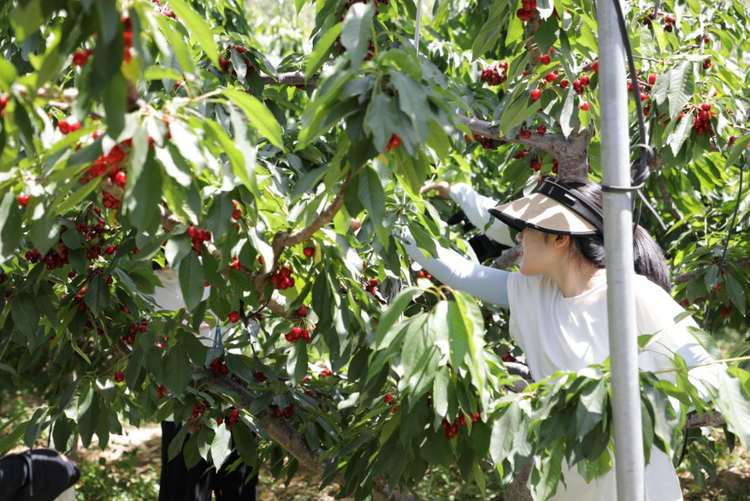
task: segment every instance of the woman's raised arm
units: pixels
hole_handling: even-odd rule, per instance
[[[437,247],[438,253],[438,258],[427,258],[424,254],[413,242],[412,236],[407,234],[403,240],[404,247],[410,257],[416,261],[426,270],[437,279],[443,283],[455,289],[463,291],[482,301],[509,308],[507,284],[509,272],[481,265],[471,261],[453,250]]]

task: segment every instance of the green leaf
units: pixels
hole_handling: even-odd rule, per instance
[[[214,199],[213,203],[208,213],[207,220],[207,227],[211,229],[215,241],[219,241],[226,232],[232,219],[232,214],[234,210],[234,205],[228,197],[224,196],[219,197]]]
[[[740,157],[744,152],[747,145],[750,144],[750,133],[746,133],[736,139],[734,146],[731,150],[728,158],[726,164],[727,168],[733,165],[738,161]],[[746,161],[750,163],[750,156],[748,156]]]
[[[668,93],[670,118],[674,120],[684,108],[692,98],[694,93],[694,78],[693,69],[694,63],[687,61],[682,61],[670,71],[670,76],[669,89]],[[683,121],[688,123],[687,116]]]
[[[349,8],[344,19],[341,37],[341,43],[346,48],[353,67],[355,69],[360,67],[367,51],[370,37],[372,20],[375,10],[372,3],[366,4],[356,3]]]
[[[496,465],[501,465],[504,460],[512,454],[515,431],[520,429],[523,421],[520,409],[517,404],[513,403],[499,410],[500,414],[496,416],[492,424],[492,430],[490,444],[490,456]]]
[[[305,78],[310,79],[313,74],[320,69],[324,62],[326,57],[329,53],[331,47],[341,33],[343,25],[342,23],[338,23],[330,28],[328,28],[318,41],[308,59],[307,66],[305,73]]]
[[[109,304],[109,288],[102,274],[97,274],[89,283],[84,299],[87,307],[93,311],[94,315],[98,316],[103,309]]]
[[[385,194],[379,176],[372,167],[366,166],[358,177],[359,182],[358,187],[358,192],[361,203],[365,208],[372,219],[374,225],[381,226],[385,215]]]
[[[410,407],[416,404],[421,396],[432,387],[433,382],[440,359],[440,352],[434,341],[435,336],[431,329],[427,328],[428,323],[412,324],[419,327],[415,329],[409,328],[402,347],[401,358],[403,373],[402,379],[399,383],[399,390],[403,391],[408,388],[409,399],[408,400]]]
[[[231,440],[232,434],[226,425],[217,426],[213,440],[211,444],[211,454],[213,461],[213,463],[217,471],[221,469],[221,466],[225,463],[231,452]]]
[[[728,429],[738,437],[743,445],[747,446],[750,442],[750,402],[749,395],[743,392],[741,380],[736,377],[731,376],[726,372],[722,371],[719,375],[717,383],[719,392],[717,403],[720,410],[727,424]]]
[[[159,205],[162,193],[162,183],[161,168],[155,160],[153,155],[149,154],[147,135],[145,128],[138,128],[133,138],[133,150],[130,156],[130,167],[126,189],[123,199],[122,206],[124,211],[128,216],[131,222],[136,228],[144,230],[153,226],[160,216]]]
[[[576,432],[579,436],[583,436],[593,429],[603,419],[605,399],[607,392],[607,388],[605,379],[600,379],[602,380],[589,382],[581,394],[579,402],[576,411]]]
[[[27,292],[21,292],[13,300],[11,306],[11,316],[17,329],[28,336],[32,336],[35,333],[39,323],[40,315],[37,306],[36,299]]]
[[[120,27],[120,16],[117,7],[117,0],[97,0],[96,4],[99,17],[99,26],[101,27],[102,39],[105,43],[110,43],[117,34]]]
[[[185,439],[189,429],[189,426],[182,425],[172,439],[169,444],[168,451],[168,457],[171,462],[176,456],[182,452]]]
[[[730,273],[725,276],[725,281],[732,303],[737,307],[740,312],[744,314],[746,306],[746,300],[744,290],[739,281]]]
[[[201,302],[205,291],[204,280],[204,275],[200,259],[194,252],[190,252],[180,261],[179,270],[179,276],[180,286],[185,302],[187,309],[192,312]]]
[[[555,494],[561,475],[562,467],[562,463],[565,453],[565,449],[564,445],[558,443],[549,454],[541,458],[536,457],[534,467],[531,474],[531,491],[535,500],[540,501],[545,501],[551,498]]]
[[[575,92],[573,88],[569,88],[566,93],[564,99],[559,122],[560,122],[561,130],[564,136],[568,137],[573,130],[577,119],[577,113],[575,113]]]
[[[60,224],[57,217],[51,215],[51,209],[44,210],[44,215],[30,224],[29,236],[40,254],[45,255],[51,249],[53,245],[59,241],[60,228]]]
[[[381,316],[377,326],[376,337],[374,348],[378,350],[386,348],[389,343],[385,343],[386,335],[391,329],[391,328],[399,319],[408,305],[416,298],[421,296],[425,292],[421,289],[416,287],[407,287],[400,292]]]
[[[246,93],[230,89],[225,89],[222,93],[243,110],[252,124],[259,132],[264,137],[272,144],[280,149],[284,149],[283,134],[282,128],[270,110],[260,101],[256,98]]]
[[[175,395],[182,395],[185,391],[192,377],[190,362],[186,352],[182,346],[178,344],[170,350],[166,364],[164,383],[168,390]]]
[[[184,0],[170,0],[169,5],[187,27],[193,37],[201,47],[214,66],[219,68],[218,58],[219,54],[217,45],[211,32],[211,29],[206,20],[199,16],[194,8],[185,3]]]
[[[652,99],[660,106],[666,102],[670,86],[671,76],[671,69],[663,73],[658,74],[651,93]]]
[[[249,158],[243,155],[223,128],[218,124],[207,118],[205,122],[208,126],[207,132],[219,143],[229,160],[232,171],[232,173],[240,179],[245,187],[258,198],[262,198],[256,183],[253,175],[254,169],[254,158]]]
[[[487,20],[475,37],[472,46],[472,61],[481,57],[494,46],[502,33],[504,24],[502,17],[508,10],[504,7],[508,4],[508,0],[495,0],[492,5],[486,10],[489,14]]]
[[[446,416],[448,409],[450,375],[447,368],[440,368],[435,375],[433,386],[433,393],[434,411],[437,417],[442,418]]]
[[[530,105],[528,103],[529,99],[525,94],[521,94],[514,99],[504,110],[498,125],[500,135],[504,136],[512,129],[520,125],[529,117],[541,108],[541,99],[534,102]]]
[[[256,441],[251,431],[242,421],[238,421],[235,425],[232,434],[233,440],[238,453],[246,463],[250,462],[250,464],[257,459],[257,448]]]
[[[125,78],[119,71],[111,79],[108,84],[104,87],[103,100],[103,104],[106,116],[106,121],[108,128],[108,134],[114,138],[118,137],[124,128],[125,124],[125,119],[127,95],[127,84]]]
[[[381,93],[375,96],[369,104],[365,118],[365,123],[373,137],[373,142],[376,148],[383,154],[386,150],[386,145],[393,133],[393,125],[398,119],[398,114],[395,101],[385,94]]]
[[[308,368],[308,360],[307,345],[304,339],[298,339],[290,350],[287,362],[287,372],[292,383],[293,384],[299,384],[306,375]]]
[[[0,206],[0,263],[3,263],[12,257],[17,248],[21,235],[21,226],[22,218],[16,197],[13,192],[9,191],[4,194]]]
[[[689,137],[692,130],[692,121],[686,115],[676,126],[668,138],[667,141],[672,151],[673,155],[677,155],[685,141]]]
[[[486,378],[486,367],[483,350],[484,344],[483,337],[484,327],[482,314],[474,299],[463,293],[456,291],[454,293],[455,301],[450,302],[448,312],[450,347],[451,345],[451,363],[454,369],[463,368],[468,369],[472,376],[472,382],[483,398],[488,398],[484,386]]]
[[[401,72],[392,74],[392,81],[398,93],[398,101],[401,111],[409,117],[417,134],[416,139],[420,142],[426,142],[429,136],[429,122],[430,114],[426,112],[430,109],[428,103],[426,90],[418,82]]]

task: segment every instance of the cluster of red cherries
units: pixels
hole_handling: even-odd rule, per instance
[[[280,290],[285,290],[295,286],[295,280],[292,276],[294,272],[290,265],[284,267],[280,268],[278,272],[274,273],[270,278],[270,283],[276,286]]]
[[[282,410],[275,404],[271,404],[269,407],[273,410],[276,417],[282,417],[289,419],[294,416],[295,410],[294,403],[290,401],[290,404]]]
[[[223,425],[226,420],[226,425],[229,430],[233,430],[235,423],[239,420],[240,412],[237,408],[231,407],[228,414],[225,419],[222,415],[216,418],[217,425]]]
[[[491,86],[496,86],[501,84],[507,80],[507,76],[508,62],[501,61],[491,66],[482,69],[480,79],[484,82]]]
[[[78,50],[73,54],[72,63],[75,66],[81,67],[85,65],[93,53],[93,49],[87,49],[85,50]]]
[[[495,141],[491,138],[481,135],[475,134],[477,133],[472,133],[472,137],[467,134],[464,135],[464,139],[466,142],[479,141],[481,145],[484,149],[496,149]]]
[[[136,334],[140,333],[144,333],[147,331],[148,323],[149,323],[147,319],[141,319],[141,321],[130,326],[129,332],[121,336],[121,340],[127,344],[132,346],[135,342]]]
[[[441,423],[444,429],[447,440],[451,440],[457,436],[459,429],[459,424],[462,428],[467,426],[466,416],[462,415],[452,423],[443,418],[442,423]],[[480,420],[480,413],[478,412],[470,417],[472,423],[475,423]]]
[[[302,339],[306,340],[306,344],[310,343],[309,329],[295,326],[285,335],[285,339],[290,343],[294,344],[297,340]]]
[[[526,22],[530,20],[533,14],[538,12],[537,9],[537,4],[536,0],[523,0],[522,4],[522,8],[518,9],[516,13],[517,16],[521,21]]]
[[[704,102],[700,106],[693,109],[693,127],[698,135],[702,135],[707,132],[710,138],[714,136],[714,132],[712,126],[711,117],[717,114],[712,108],[710,103]]]
[[[211,232],[207,230],[201,229],[194,226],[189,226],[187,232],[188,235],[191,240],[191,245],[194,252],[198,255],[200,255],[204,242],[207,242],[211,240]]]
[[[228,366],[224,363],[223,359],[219,358],[214,358],[210,364],[210,368],[213,375],[228,374],[229,370]]]

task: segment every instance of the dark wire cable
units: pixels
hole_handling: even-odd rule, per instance
[[[724,268],[730,240],[736,227],[736,222],[739,206],[742,199],[743,179],[745,163],[750,159],[750,157],[745,158],[740,164],[740,170],[738,194],[731,224],[726,237],[719,266],[719,270],[714,280],[710,293],[708,308],[704,320],[703,330],[705,331],[708,327],[717,286]]]

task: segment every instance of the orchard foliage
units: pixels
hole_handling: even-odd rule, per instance
[[[269,463],[275,476],[293,475],[301,463],[339,481],[356,499],[417,485],[427,470],[457,463],[464,478],[484,488],[486,474],[509,478],[531,463],[534,497],[546,500],[556,489],[564,457],[589,479],[611,468],[611,410],[608,364],[534,383],[524,393],[509,393],[507,315],[435,283],[411,266],[399,242],[404,226],[426,252],[463,241],[443,223],[452,208],[421,197],[419,189],[430,177],[472,182],[478,190],[503,201],[533,187],[544,175],[599,177],[597,29],[593,3],[564,0],[439,0],[425,17],[419,55],[413,46],[416,11],[414,0],[295,0],[281,5],[313,16],[309,29],[270,18],[238,1],[31,0],[7,2],[0,9],[0,303],[0,368],[13,386],[29,386],[44,399],[30,420],[6,422],[0,451],[47,436],[60,451],[120,433],[122,418],[134,424],[169,417],[188,423],[168,450],[173,457],[184,443],[186,461],[194,465],[201,457],[221,466],[234,446],[248,464]],[[743,2],[681,2],[630,4],[627,16],[650,138],[657,153],[644,195],[664,221],[645,211],[642,220],[667,251],[678,283],[674,294],[700,321],[710,314],[709,332],[747,331],[750,208],[744,196],[724,268],[719,259],[737,197],[748,110],[748,12]],[[750,372],[735,362],[717,384],[715,404],[701,402],[678,358],[673,379],[643,373],[644,444],[676,453],[687,408],[722,410],[730,436],[750,444]],[[157,311],[152,294],[158,284],[151,262],[177,269],[186,311]],[[195,336],[208,323],[213,339],[204,344]],[[730,356],[745,355],[747,342],[732,348]],[[677,414],[665,396],[675,397],[683,406]],[[710,335],[696,333],[718,355]],[[570,160],[588,154],[589,166]]]

